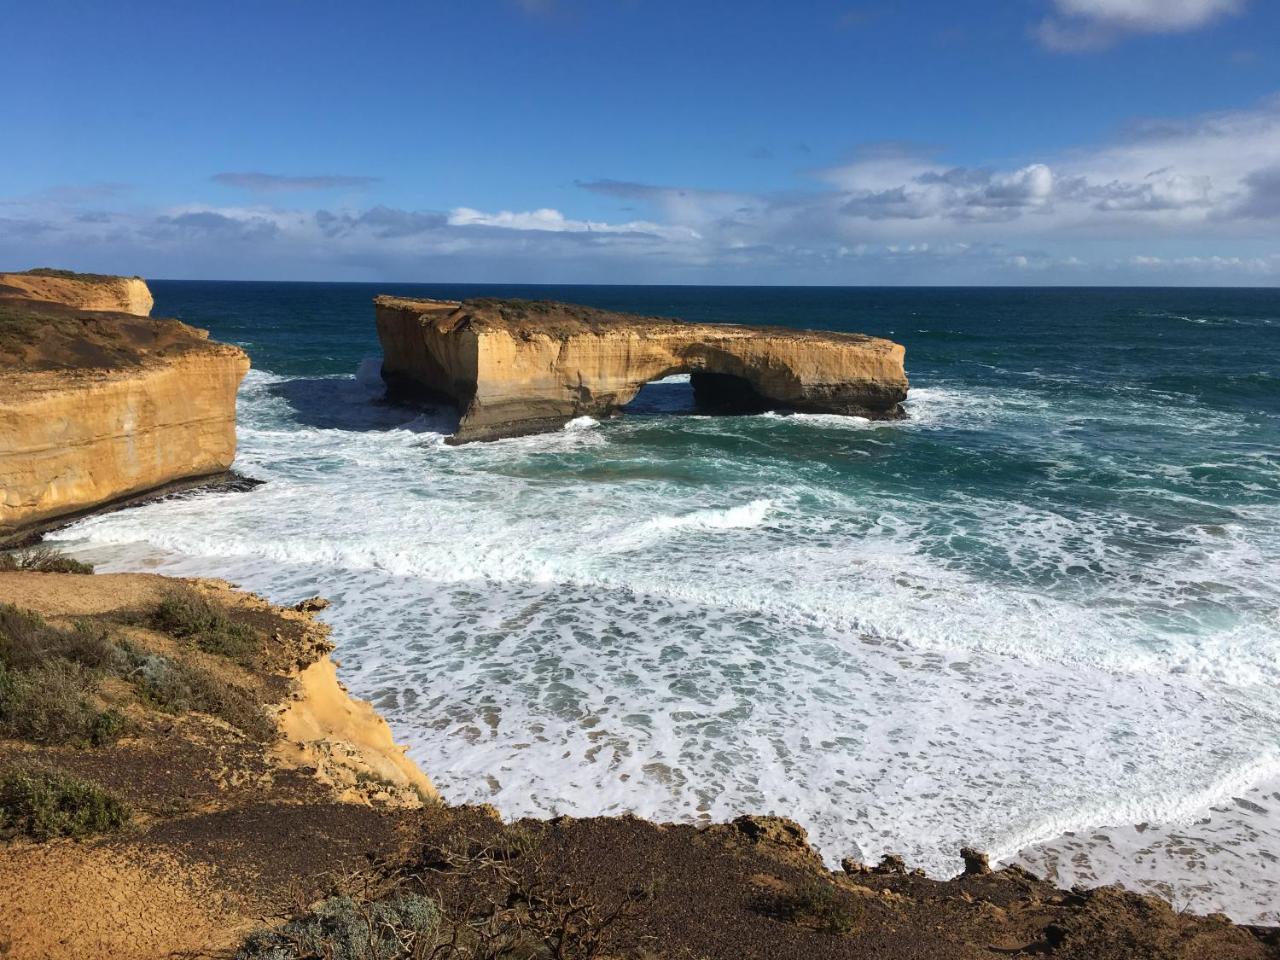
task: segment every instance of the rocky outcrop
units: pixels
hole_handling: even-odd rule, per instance
[[[33,527],[183,481],[225,473],[235,456],[235,396],[250,363],[239,348],[210,341],[205,332],[172,320],[144,319],[129,313],[89,311],[78,305],[92,297],[71,296],[73,305],[10,296],[0,298],[0,542]],[[66,289],[102,286],[119,291],[132,289],[133,280],[119,288],[97,281],[79,282],[56,276]]]
[[[614,313],[585,307],[547,302],[476,300],[462,302],[406,299],[382,296],[375,299],[378,331],[384,354],[383,375],[392,391],[419,391],[457,404],[462,418],[452,442],[495,439],[556,429],[578,416],[614,416],[646,383],[672,374],[689,373],[698,402],[724,410],[781,409],[898,418],[908,387],[901,344],[864,335],[781,328],[699,323]]]
[[[10,297],[61,304],[85,310],[119,312],[139,316],[149,316],[154,301],[146,282],[140,278],[78,273],[44,268],[20,273],[0,273],[0,297]]]
[[[332,787],[341,800],[359,802],[370,798],[396,806],[419,806],[425,801],[439,801],[439,796],[429,778],[405,755],[405,748],[395,744],[390,727],[369,702],[352,697],[337,678],[337,665],[327,654],[296,674],[297,696],[288,703],[278,719],[285,740],[278,749],[278,757],[289,766],[313,771],[318,780]]]

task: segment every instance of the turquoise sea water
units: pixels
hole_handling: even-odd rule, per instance
[[[1169,894],[1180,905],[1280,923],[1280,324],[1280,291],[560,287],[154,282],[157,315],[175,315],[247,348],[255,365],[240,394],[240,471],[270,482],[250,492],[167,501],[82,522],[63,534],[69,546],[110,568],[224,576],[282,602],[326,594],[348,685],[377,704],[450,800],[493,802],[508,815],[634,811],[664,819],[721,819],[751,809],[796,817],[830,859],[896,852],[940,875],[959,870],[958,847],[970,842],[1068,883],[1116,880]],[[889,425],[831,416],[698,417],[680,378],[647,387],[626,418],[576,422],[557,434],[454,448],[443,445],[450,414],[382,403],[371,297],[379,292],[438,297],[517,295],[704,320],[866,331],[906,344],[910,419]]]

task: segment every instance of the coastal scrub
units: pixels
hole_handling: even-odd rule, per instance
[[[0,773],[0,837],[23,835],[36,840],[46,840],[56,837],[82,837],[120,830],[130,822],[131,812],[127,804],[99,785],[55,770],[30,767],[20,767]]]
[[[178,639],[190,640],[202,651],[227,657],[247,665],[260,648],[262,639],[250,626],[233,621],[224,611],[216,607],[191,588],[176,588],[162,599],[150,618],[150,626]]]
[[[66,556],[50,547],[44,546],[37,546],[0,555],[0,572],[20,571],[50,573],[92,574],[94,570],[93,566]]]

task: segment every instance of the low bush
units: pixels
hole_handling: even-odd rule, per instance
[[[119,661],[119,651],[103,632],[82,621],[70,630],[50,625],[38,614],[6,604],[0,604],[0,663],[16,670],[26,670],[59,658],[74,662],[92,670],[109,670]]]
[[[298,958],[321,957],[334,960],[389,960],[393,958],[427,956],[440,920],[440,910],[434,899],[414,894],[401,894],[382,901],[366,901],[347,896],[330,897],[304,915],[276,929],[255,934],[248,939],[237,954],[237,960],[294,960]]]
[[[194,665],[182,663],[138,648],[126,640],[116,642],[86,621],[70,629],[52,625],[37,614],[0,603],[0,736],[47,744],[102,746],[116,741],[127,728],[122,714],[95,706],[92,699],[104,675],[130,680],[141,703],[171,714],[199,712],[224,720],[252,739],[265,743],[276,735],[276,727],[260,703],[240,687]],[[167,623],[183,623],[206,630],[194,636],[241,636],[242,629],[206,604],[184,620],[176,607],[186,601],[175,598],[175,606],[162,606]],[[249,634],[256,649],[256,636]]]
[[[0,836],[25,835],[37,840],[46,840],[55,837],[82,837],[121,829],[129,823],[132,813],[124,802],[97,784],[76,778],[57,771],[37,768],[16,768],[0,773]]]
[[[220,718],[238,729],[253,740],[264,741],[274,738],[276,729],[260,704],[238,687],[194,666],[175,662],[161,655],[141,651],[125,642],[121,649],[129,665],[127,673],[143,703],[168,713],[200,712]]]
[[[39,546],[0,555],[0,571],[20,571],[50,573],[92,574],[94,570],[93,566],[66,556],[47,546]]]
[[[45,267],[40,267],[24,271],[27,275],[32,276],[74,280],[92,283],[110,283],[120,279],[116,276],[91,273],[82,273],[65,269]]]
[[[188,588],[171,591],[160,603],[150,617],[150,626],[178,639],[191,640],[200,650],[245,662],[249,662],[259,649],[261,641],[259,635],[248,625],[233,621],[224,611],[217,608],[193,590]]]
[[[120,652],[104,635],[86,623],[69,630],[51,625],[37,614],[0,603],[0,736],[48,744],[104,745],[117,739],[124,732],[124,719],[117,711],[99,709],[91,700],[101,672],[114,669],[119,664]]]
[[[0,736],[53,745],[101,746],[114,742],[125,730],[125,719],[117,711],[100,709],[90,701],[89,695],[97,685],[91,674],[82,665],[66,660],[56,659],[27,670],[15,671],[0,663]]]

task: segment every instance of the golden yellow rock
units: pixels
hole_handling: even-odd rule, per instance
[[[778,408],[857,415],[883,419],[898,417],[908,389],[902,345],[883,339],[854,334],[723,324],[698,324],[663,318],[641,317],[564,304],[527,301],[472,300],[467,302],[416,300],[382,296],[375,299],[378,331],[384,352],[383,377],[394,391],[418,390],[456,403],[462,418],[452,442],[495,439],[557,429],[575,417],[612,417],[648,382],[677,373],[690,373],[695,394],[701,404],[730,410]]]
[[[353,698],[337,678],[335,662],[326,654],[297,674],[297,696],[288,702],[278,721],[285,740],[274,749],[277,757],[288,765],[314,770],[317,778],[333,787],[343,801],[358,802],[364,798],[362,783],[374,782],[385,804],[417,806],[427,801],[439,801],[439,795],[430,779],[406,755],[405,748],[395,744],[390,727],[369,702]]]
[[[83,287],[115,288],[112,284],[55,277],[73,304],[17,298],[12,292],[0,298],[0,541],[22,529],[182,481],[223,473],[235,458],[235,393],[250,364],[246,355],[236,347],[210,341],[205,332],[173,320],[142,318],[130,313],[90,311],[78,304],[93,300]],[[151,300],[133,293],[135,305]],[[132,279],[116,292],[133,290]]]
[[[63,304],[85,310],[119,312],[140,316],[149,316],[154,301],[146,282],[140,278],[75,273],[47,268],[21,273],[0,273],[0,297],[10,297]]]

